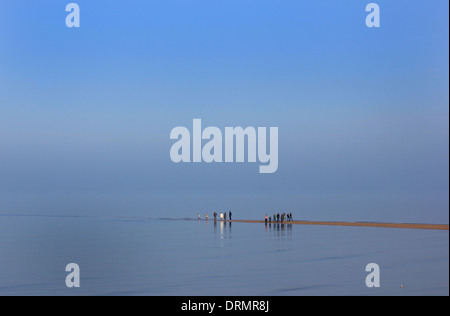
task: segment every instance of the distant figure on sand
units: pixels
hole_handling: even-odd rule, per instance
[[[223,213],[220,213],[220,220],[223,220],[224,216]]]
[[[217,218],[217,212],[214,212],[214,220],[218,219]]]
[[[232,213],[233,212],[229,211],[229,219],[231,222],[232,218]]]
[[[228,213],[224,212],[224,220],[226,220],[227,216],[226,214]]]
[[[265,224],[267,224],[268,220],[268,216],[266,213],[265,218]]]
[[[209,217],[208,214],[206,214],[206,218],[208,221]]]
[[[200,214],[198,214],[197,217],[199,220],[201,218]]]

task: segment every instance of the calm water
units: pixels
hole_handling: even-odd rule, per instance
[[[255,295],[449,295],[449,232],[443,231],[373,228],[290,225],[265,227],[264,224],[228,223],[209,221],[132,218],[19,216],[0,215],[0,295]],[[81,288],[70,289],[65,286],[65,266],[72,262],[79,264],[81,271]],[[381,268],[381,288],[367,288],[365,266],[373,261]]]

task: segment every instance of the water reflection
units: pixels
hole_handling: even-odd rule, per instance
[[[268,234],[279,239],[292,239],[292,224],[284,223],[269,223],[265,225],[266,236],[268,236]]]
[[[231,238],[231,233],[232,223],[229,221],[220,221],[214,220],[214,231],[217,236],[218,233],[218,237],[221,239]]]
[[[268,223],[264,225],[264,229],[265,233],[267,250],[272,251],[288,250],[292,248],[291,242],[293,238],[293,224],[285,223],[278,223]],[[219,241],[219,247],[222,248],[227,246],[231,246],[232,232],[232,221],[216,220],[210,220],[205,224],[208,226],[208,222],[212,222],[214,229],[214,239]],[[262,232],[263,226],[260,224],[256,224],[250,223],[246,225],[256,225],[261,227],[257,230]]]
[[[228,221],[214,220],[214,231],[215,239],[220,241],[220,242],[219,246],[222,248],[226,246],[225,242],[231,239],[232,235],[232,222]]]
[[[293,238],[292,229],[293,225],[284,223],[269,223],[265,225],[265,233],[266,237],[265,248],[266,252],[277,252],[292,251],[293,247]]]

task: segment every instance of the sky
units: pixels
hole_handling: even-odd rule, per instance
[[[171,217],[194,217],[199,214],[231,210],[235,218],[256,219],[275,211],[292,211],[296,219],[449,223],[449,2],[444,0],[376,1],[380,8],[380,28],[368,28],[365,23],[367,1],[182,0],[76,1],[80,8],[80,29],[65,26],[67,0],[2,0],[0,4],[0,213],[30,214]],[[259,174],[259,163],[172,163],[169,153],[174,142],[169,136],[173,127],[182,126],[192,129],[193,118],[201,118],[203,126],[279,127],[279,167],[275,174]]]

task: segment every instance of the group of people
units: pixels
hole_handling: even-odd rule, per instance
[[[285,212],[281,213],[274,213],[273,216],[268,216],[268,214],[265,215],[265,223],[270,223],[274,222],[279,223],[284,223],[285,221],[289,221],[287,222],[293,221],[293,216],[292,212],[288,213]],[[215,212],[213,213],[214,219],[215,220],[219,219],[218,218],[217,219],[218,215],[220,220],[227,220],[227,212],[219,213]],[[232,213],[230,210],[228,213],[228,220],[232,220]],[[201,219],[201,215],[199,213],[196,218]],[[208,221],[209,216],[207,213],[205,217]]]
[[[265,219],[265,223],[277,222],[277,223],[281,222],[282,223],[286,221],[293,221],[293,217],[292,212],[288,213],[282,212],[284,213],[274,213],[272,219],[272,216],[268,216],[266,213]]]
[[[227,212],[222,213],[218,214],[217,212],[214,212],[213,217],[214,215],[214,220],[217,220],[218,215],[219,217],[219,219],[222,220],[227,220]],[[229,220],[232,220],[232,212],[230,211],[229,210],[228,215]],[[207,213],[205,217],[207,219],[209,219],[209,215]],[[200,219],[201,218],[200,214],[197,215],[198,219]]]

